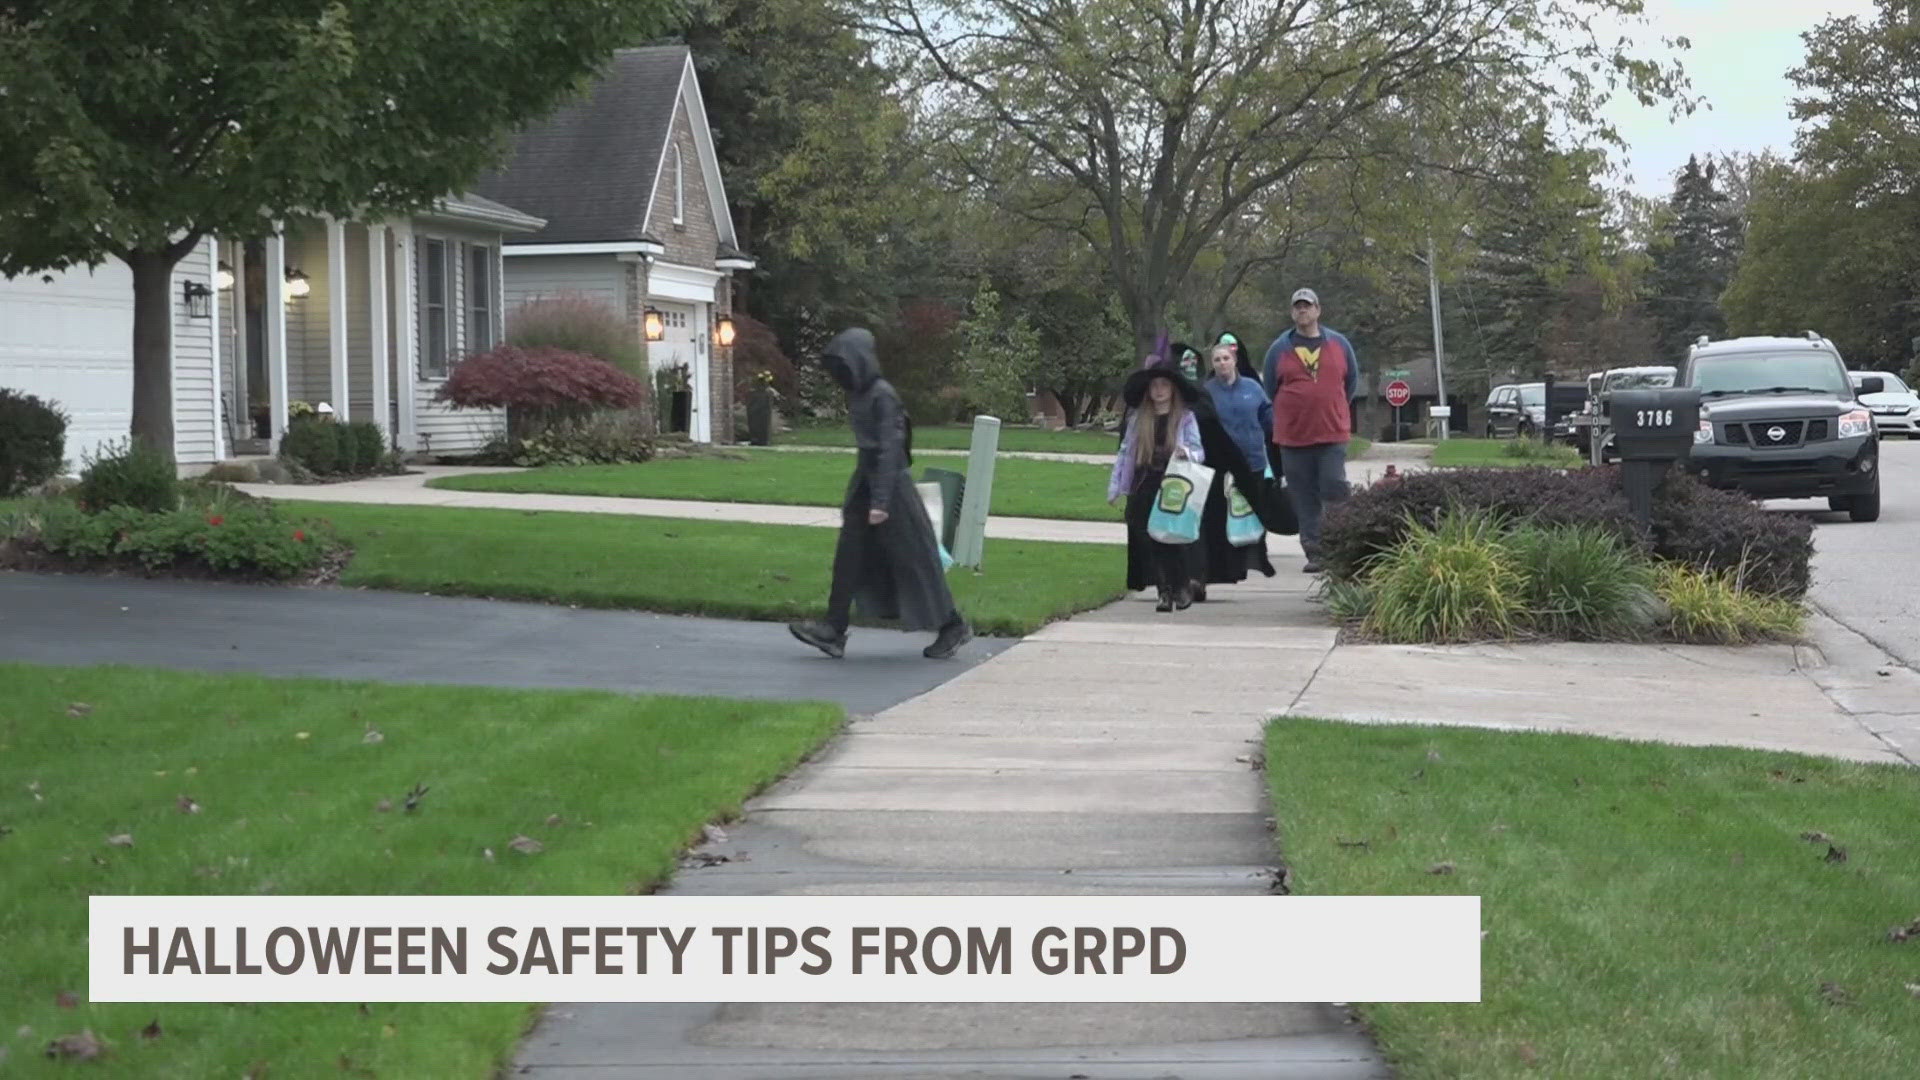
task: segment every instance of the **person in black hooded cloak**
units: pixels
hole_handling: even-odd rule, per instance
[[[836,658],[843,657],[854,605],[868,618],[898,623],[903,630],[937,630],[937,639],[922,652],[927,658],[949,658],[974,635],[953,601],[941,562],[937,537],[910,473],[911,456],[906,415],[895,389],[881,375],[872,333],[856,327],[842,332],[824,349],[821,364],[848,394],[850,421],[859,455],[842,504],[842,524],[835,552],[827,617],[789,625],[792,636]]]
[[[1198,560],[1200,573],[1190,588],[1194,602],[1205,602],[1209,584],[1231,584],[1243,581],[1256,569],[1268,577],[1276,576],[1263,544],[1236,548],[1227,537],[1228,502],[1226,488],[1228,478],[1256,505],[1265,485],[1264,470],[1252,467],[1220,418],[1213,396],[1204,390],[1205,366],[1198,353],[1188,345],[1175,342],[1171,348],[1182,376],[1192,382],[1198,395],[1193,409],[1199,424],[1207,464],[1215,470],[1214,480],[1203,505]]]

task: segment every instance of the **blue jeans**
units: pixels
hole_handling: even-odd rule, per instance
[[[1348,492],[1345,470],[1346,443],[1331,443],[1305,447],[1285,447],[1281,449],[1281,472],[1291,501],[1299,520],[1299,534],[1303,549],[1311,554],[1317,550],[1321,536],[1321,524],[1325,505],[1346,499]]]

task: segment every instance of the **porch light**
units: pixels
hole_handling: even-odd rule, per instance
[[[183,298],[190,317],[198,319],[210,318],[210,300],[213,290],[203,283],[190,280],[183,283]]]
[[[287,295],[290,299],[304,298],[310,294],[311,288],[308,276],[302,271],[292,268],[288,268],[285,272],[286,289]]]
[[[736,331],[734,323],[730,316],[721,316],[716,322],[713,333],[713,340],[715,344],[724,347],[729,347],[733,345],[736,339]]]
[[[217,284],[219,291],[225,292],[231,291],[235,283],[234,275],[230,264],[224,261],[218,263],[217,276]]]
[[[659,310],[649,307],[644,310],[644,328],[645,340],[655,342],[664,340],[665,323],[663,314]]]

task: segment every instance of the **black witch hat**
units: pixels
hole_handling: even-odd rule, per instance
[[[1138,408],[1144,400],[1150,383],[1155,379],[1165,379],[1170,382],[1185,403],[1191,407],[1198,399],[1198,389],[1192,382],[1185,378],[1176,365],[1169,361],[1160,361],[1150,366],[1136,370],[1128,378],[1123,388],[1123,398],[1128,408]]]

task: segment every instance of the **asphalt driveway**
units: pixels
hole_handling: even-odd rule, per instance
[[[399,682],[539,688],[591,688],[638,692],[835,701],[857,714],[871,714],[918,696],[1014,644],[1014,639],[976,639],[949,661],[929,661],[919,653],[932,636],[855,628],[846,658],[835,662],[791,639],[783,625],[371,591],[251,586],[128,578],[0,572],[0,660],[55,665],[123,664],[207,671]]]

